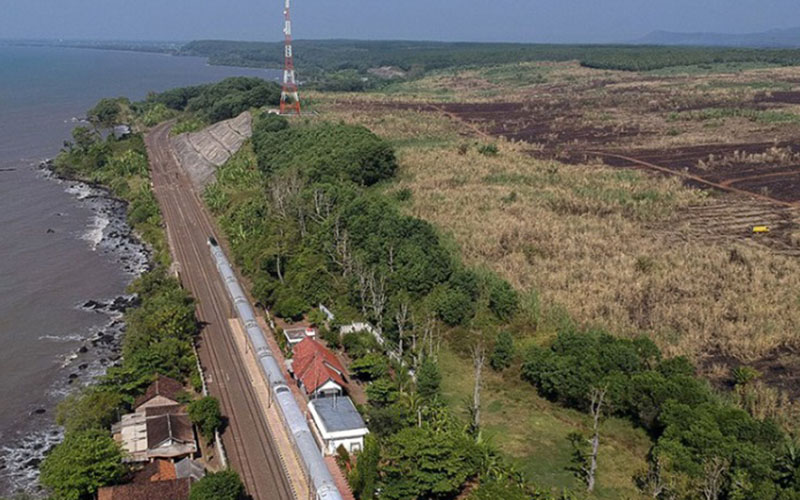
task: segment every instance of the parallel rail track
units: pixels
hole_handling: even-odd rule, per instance
[[[239,472],[248,492],[254,500],[295,500],[264,415],[260,411],[252,384],[229,331],[228,318],[233,316],[233,308],[206,244],[208,237],[215,234],[215,228],[189,181],[172,154],[169,140],[170,122],[154,128],[145,138],[150,160],[154,192],[162,210],[172,251],[181,269],[181,280],[196,299],[198,318],[204,325],[198,350],[202,363],[210,372],[209,390],[220,399],[223,411],[228,418],[228,426],[223,435],[223,441],[232,467]]]

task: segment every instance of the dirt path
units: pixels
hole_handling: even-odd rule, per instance
[[[232,306],[207,245],[208,237],[215,234],[214,225],[191,186],[191,182],[177,163],[171,151],[169,133],[172,123],[165,123],[152,130],[145,138],[151,166],[154,192],[164,215],[170,249],[181,273],[181,281],[196,299],[198,319],[204,324],[198,349],[201,362],[209,374],[209,391],[220,400],[223,412],[228,418],[228,425],[223,435],[223,441],[232,467],[241,475],[248,492],[254,500],[293,500],[293,496],[265,418],[260,410],[255,392],[233,340],[228,321],[232,314]]]

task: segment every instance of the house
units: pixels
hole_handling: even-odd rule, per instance
[[[137,483],[133,483],[116,486],[99,488],[97,496],[98,500],[189,500],[191,485],[191,478],[165,480]]]
[[[157,459],[147,464],[135,474],[131,483],[118,486],[100,488],[98,492],[98,500],[152,500],[156,499],[171,500],[185,500],[189,498],[192,483],[199,480],[205,476],[205,468],[194,460],[187,458],[176,463],[162,459]]]
[[[198,449],[193,426],[184,406],[177,402],[178,394],[183,392],[183,386],[175,380],[159,376],[148,388],[144,395],[136,400],[134,413],[121,416],[121,421],[112,427],[115,440],[120,443],[127,454],[125,462],[145,462],[160,459],[176,460],[187,457],[193,458]]]
[[[294,346],[291,367],[292,374],[299,386],[308,396],[319,397],[342,395],[347,386],[346,377],[346,370],[333,353],[313,338],[308,337]]]
[[[145,394],[135,400],[134,408],[137,412],[146,407],[153,407],[178,404],[179,395],[186,390],[181,383],[171,378],[158,375],[156,379],[147,389]]]
[[[337,397],[321,398],[310,401],[308,407],[318,433],[316,437],[321,441],[321,448],[325,454],[333,455],[340,446],[352,453],[363,449],[365,436],[369,433],[366,424],[349,397]]]
[[[290,346],[294,346],[300,343],[306,338],[316,338],[318,332],[314,328],[307,326],[300,326],[302,327],[286,328],[283,331],[284,336]]]

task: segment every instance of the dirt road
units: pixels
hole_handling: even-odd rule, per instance
[[[254,500],[293,500],[293,496],[264,416],[259,408],[256,395],[233,340],[227,319],[234,316],[232,306],[207,246],[207,238],[215,233],[214,227],[201,201],[191,187],[190,181],[176,162],[170,150],[169,135],[171,124],[162,124],[151,131],[146,138],[155,194],[164,216],[171,252],[180,269],[181,281],[197,300],[197,316],[204,326],[198,347],[199,359],[208,372],[209,391],[220,400],[223,412],[228,418],[228,424],[222,438],[231,467],[241,475],[248,492]]]

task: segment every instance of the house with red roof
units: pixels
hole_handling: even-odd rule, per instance
[[[314,338],[307,337],[294,346],[291,364],[291,371],[300,388],[310,397],[320,397],[342,395],[347,387],[347,374],[346,370],[334,354]]]

